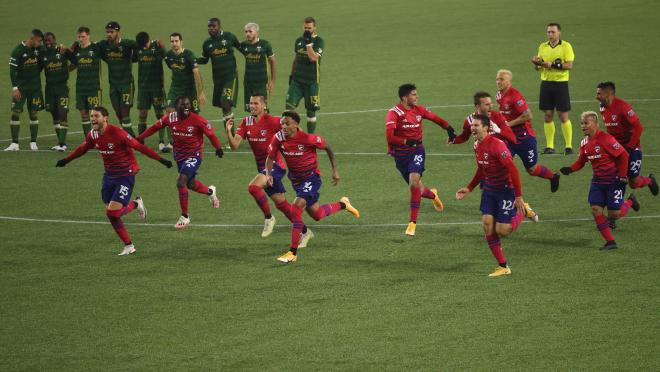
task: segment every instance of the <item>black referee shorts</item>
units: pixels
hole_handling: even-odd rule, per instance
[[[562,112],[567,112],[571,110],[570,97],[569,93],[568,82],[542,81],[541,83],[540,90],[539,109],[544,111],[547,110],[554,110]]]

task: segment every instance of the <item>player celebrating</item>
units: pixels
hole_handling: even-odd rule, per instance
[[[470,125],[475,141],[474,147],[477,164],[477,170],[473,178],[468,185],[456,191],[456,199],[461,200],[479,184],[482,190],[480,209],[482,213],[482,221],[486,239],[492,253],[499,265],[489,276],[494,277],[511,274],[511,270],[503,253],[500,238],[509,235],[518,228],[525,214],[526,204],[523,200],[519,174],[505,143],[489,133],[492,122],[488,116],[476,113]]]
[[[123,215],[137,209],[140,218],[146,218],[146,211],[143,200],[138,196],[134,201],[130,200],[135,181],[135,176],[140,169],[134,154],[133,148],[154,159],[169,168],[173,167],[172,162],[162,158],[152,150],[141,144],[119,127],[108,124],[108,111],[104,107],[98,106],[91,110],[92,130],[87,136],[84,142],[70,154],[57,162],[56,167],[64,167],[71,161],[81,156],[91,149],[96,148],[100,153],[103,159],[105,169],[101,192],[103,201],[106,205],[106,214],[115,231],[125,245],[119,255],[127,255],[137,252],[121,219]]]
[[[285,111],[282,115],[284,130],[276,134],[270,143],[266,160],[266,176],[270,187],[275,186],[274,164],[280,152],[283,156],[289,169],[289,177],[296,192],[296,198],[291,206],[290,217],[292,221],[292,233],[290,250],[281,256],[277,260],[284,263],[296,262],[297,258],[297,251],[304,226],[302,216],[303,208],[314,220],[319,221],[343,209],[359,219],[359,211],[353,207],[347,197],[342,197],[339,202],[322,205],[318,202],[321,183],[320,173],[318,167],[316,149],[323,149],[327,152],[332,168],[332,184],[336,186],[340,179],[336,164],[334,153],[331,148],[322,137],[303,132],[300,128],[300,116],[294,111]]]
[[[188,189],[208,196],[213,208],[219,208],[220,202],[217,196],[216,187],[212,185],[208,187],[196,178],[197,172],[201,164],[204,140],[203,135],[207,136],[216,150],[216,156],[223,157],[223,151],[210,123],[200,116],[192,112],[192,105],[189,97],[177,97],[176,102],[176,111],[169,113],[158,121],[139,136],[138,140],[142,141],[162,128],[169,127],[173,137],[173,154],[178,166],[179,175],[177,179],[177,185],[181,210],[181,215],[174,227],[179,230],[188,226],[190,222],[188,211]]]
[[[425,169],[425,151],[422,141],[423,136],[422,127],[422,119],[429,119],[447,131],[450,142],[456,137],[453,129],[448,122],[433,113],[423,106],[417,105],[418,98],[416,85],[410,84],[403,84],[397,90],[401,102],[389,110],[385,119],[386,135],[388,146],[388,154],[394,157],[396,166],[410,189],[410,221],[404,234],[411,236],[415,235],[418,214],[422,197],[432,200],[435,209],[440,213],[444,208],[436,188],[426,188],[420,179]]]
[[[599,130],[597,112],[588,111],[581,114],[581,129],[585,136],[580,145],[580,150],[578,158],[570,167],[563,167],[559,170],[566,176],[581,169],[588,160],[592,164],[593,174],[588,200],[591,206],[593,216],[598,229],[606,242],[600,250],[608,250],[617,248],[608,220],[604,215],[604,208],[607,207],[609,219],[615,220],[624,217],[631,207],[637,212],[641,206],[632,192],[627,200],[623,201],[627,180],[629,155],[625,148],[611,135]]]
[[[497,72],[496,81],[498,91],[496,97],[500,111],[515,134],[517,143],[509,142],[508,146],[513,156],[518,155],[521,159],[528,174],[540,178],[549,179],[551,186],[551,192],[556,192],[559,186],[560,174],[554,172],[545,166],[537,164],[538,158],[537,143],[534,131],[531,124],[532,114],[523,95],[517,89],[512,86],[512,73],[508,70],[502,69]]]
[[[271,44],[267,41],[259,38],[259,25],[255,23],[247,23],[244,29],[246,40],[240,43],[239,50],[245,58],[244,93],[245,111],[249,113],[249,100],[252,95],[263,95],[266,99],[266,106],[268,107],[270,95],[274,89],[276,77],[275,58]]]
[[[172,80],[167,98],[168,104],[168,111],[171,112],[175,110],[176,106],[177,97],[188,97],[192,104],[192,109],[195,113],[199,113],[201,105],[206,104],[206,98],[203,89],[203,82],[194,53],[183,47],[182,34],[175,32],[170,35],[171,50],[167,52],[165,59],[167,66],[172,70]]]
[[[101,104],[101,55],[99,45],[90,41],[90,28],[81,25],[78,30],[77,35],[78,41],[73,44],[71,61],[73,70],[77,68],[76,85],[76,108],[80,111],[82,128],[85,138],[91,129],[90,115],[90,110]]]
[[[51,32],[45,32],[45,45],[47,47],[43,50],[42,61],[44,68],[44,74],[46,79],[45,96],[45,108],[51,115],[53,119],[53,124],[59,144],[50,149],[62,152],[67,149],[66,138],[68,127],[68,123],[67,119],[69,107],[69,89],[67,84],[69,76],[69,60],[71,56],[70,50],[66,49],[62,46],[57,45],[55,35]]]
[[[640,140],[641,135],[643,131],[643,127],[637,115],[630,105],[622,99],[615,96],[615,84],[611,81],[599,83],[597,87],[596,98],[601,104],[600,110],[605,126],[607,133],[613,136],[625,149],[629,154],[628,174],[629,184],[632,189],[640,188],[648,186],[653,195],[658,195],[658,184],[652,173],[647,176],[649,177],[641,176],[642,154]]]
[[[475,109],[474,113],[468,115],[464,121],[462,132],[452,140],[448,142],[452,144],[460,144],[466,142],[471,135],[471,124],[475,115],[479,114],[488,116],[491,120],[490,127],[489,125],[490,134],[503,141],[508,144],[516,142],[516,136],[509,126],[504,116],[499,112],[492,109],[492,100],[490,94],[484,91],[477,91],[473,97],[473,101]]]

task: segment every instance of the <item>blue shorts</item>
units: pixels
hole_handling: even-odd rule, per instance
[[[642,152],[638,147],[632,150],[627,150],[629,155],[628,178],[635,178],[639,176],[641,172],[642,158]]]
[[[286,191],[282,182],[282,178],[285,176],[286,171],[281,168],[277,163],[274,163],[271,175],[272,175],[273,179],[273,186],[267,186],[264,190],[266,194],[270,197],[274,194],[281,193],[285,193]],[[266,170],[264,169],[259,173],[266,174]]]
[[[198,170],[201,165],[202,160],[201,157],[189,157],[177,162],[177,168],[179,173],[187,176],[189,180],[193,179],[196,175]]]
[[[521,140],[517,144],[509,143],[508,147],[513,155],[513,156],[518,155],[522,159],[524,167],[528,169],[534,166],[538,162],[537,142],[535,137],[529,136]]]
[[[111,201],[115,201],[120,203],[125,206],[131,201],[131,196],[135,181],[135,175],[127,176],[119,176],[119,177],[104,175],[102,181],[102,185],[101,194],[103,202],[107,204]]]
[[[490,215],[494,216],[496,222],[510,224],[516,212],[514,205],[515,197],[514,189],[507,189],[502,191],[498,191],[482,190],[480,209],[483,215]]]
[[[604,207],[606,206],[608,210],[619,210],[624,202],[625,185],[620,185],[617,183],[608,183],[610,184],[596,183],[592,182],[588,197],[589,204]]]
[[[296,196],[306,200],[308,206],[315,204],[319,199],[320,195],[319,191],[322,184],[320,175],[314,174],[303,181],[294,185],[292,181],[292,185],[296,193]]]
[[[422,175],[425,169],[425,148],[420,146],[415,149],[416,150],[407,155],[398,157],[395,156],[395,163],[397,168],[401,174],[407,184],[409,181],[409,177],[410,173],[418,173]]]

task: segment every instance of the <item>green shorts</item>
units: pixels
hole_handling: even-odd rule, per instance
[[[269,95],[267,89],[267,84],[254,84],[244,83],[244,97],[245,111],[249,113],[249,100],[252,95],[256,94],[264,96],[266,108],[268,108],[269,99]]]
[[[99,90],[94,93],[76,92],[76,109],[81,110],[85,110],[89,111],[93,109],[98,106],[102,105],[102,92]]]
[[[238,93],[238,80],[236,76],[235,77],[222,81],[214,81],[213,102],[213,106],[218,107],[222,107],[222,103],[228,101],[232,103],[232,107],[235,107]]]
[[[305,102],[305,107],[308,113],[308,115],[317,111],[320,110],[320,92],[318,83],[304,84],[293,80],[289,86],[286,98],[286,109],[295,109],[298,105],[301,99],[304,98]]]
[[[170,89],[168,93],[167,100],[167,108],[175,108],[176,100],[178,97],[183,96],[188,97],[191,101],[193,112],[198,113],[200,112],[199,102],[197,98],[196,90],[194,89],[185,91],[187,90]]]
[[[45,92],[45,110],[52,113],[61,112],[68,112],[69,108],[69,90],[68,86],[64,85],[58,86],[54,86],[46,85]]]
[[[28,111],[39,111],[43,110],[43,95],[40,86],[38,89],[34,89],[30,90],[26,89],[20,89],[21,95],[21,99],[17,101],[12,99],[11,108],[12,112],[16,113],[20,113],[23,111],[23,107],[27,101]]]
[[[132,107],[133,103],[134,95],[134,85],[131,81],[131,83],[127,85],[110,85],[109,95],[113,108],[126,107]]]
[[[149,110],[153,105],[154,111],[163,111],[165,106],[165,93],[163,88],[153,89],[145,89],[139,88],[137,96],[137,108],[140,110]]]

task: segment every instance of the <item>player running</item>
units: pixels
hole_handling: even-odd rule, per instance
[[[92,129],[83,143],[70,154],[56,163],[56,167],[63,167],[73,160],[81,156],[91,149],[98,149],[103,159],[105,171],[103,178],[101,194],[103,201],[106,205],[106,214],[115,231],[125,245],[119,256],[129,255],[137,251],[120,217],[137,209],[140,218],[146,218],[146,211],[143,200],[139,197],[131,201],[131,196],[135,181],[135,176],[140,169],[133,151],[135,149],[169,168],[173,167],[172,162],[162,158],[152,150],[140,143],[120,128],[108,123],[108,111],[104,107],[98,106],[91,110],[91,121]]]
[[[181,212],[181,216],[174,226],[177,229],[182,229],[188,226],[190,222],[188,211],[188,189],[207,196],[213,208],[219,208],[220,203],[215,186],[211,185],[207,186],[196,178],[197,172],[201,165],[204,140],[203,134],[209,139],[216,150],[216,154],[220,159],[224,155],[221,145],[213,130],[212,126],[207,120],[191,111],[192,105],[189,97],[177,97],[176,102],[176,110],[164,116],[138,137],[141,142],[161,129],[167,127],[171,130],[173,141],[173,153],[179,172],[177,183]]]

